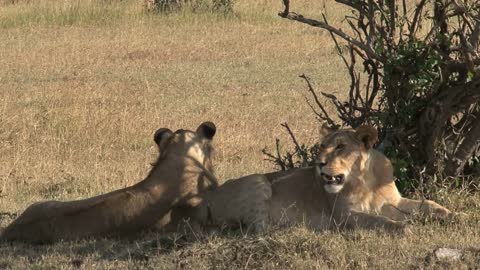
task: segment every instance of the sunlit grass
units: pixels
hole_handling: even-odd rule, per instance
[[[305,101],[306,87],[298,75],[305,73],[313,79],[316,89],[342,96],[349,84],[345,70],[333,46],[328,33],[279,18],[276,13],[283,8],[280,0],[238,0],[230,16],[208,12],[197,13],[187,10],[169,14],[147,14],[142,11],[142,1],[78,1],[34,0],[0,5],[0,136],[0,213],[17,213],[33,202],[48,199],[68,200],[87,197],[133,184],[144,177],[157,152],[152,139],[153,132],[159,127],[195,129],[202,121],[210,120],[216,123],[218,131],[214,141],[216,175],[223,180],[248,174],[273,170],[273,165],[265,161],[261,150],[266,146],[273,150],[276,136],[282,139],[282,148],[292,147],[280,123],[287,121],[301,142],[310,143],[317,141],[318,122]],[[126,268],[145,265],[154,267],[175,268],[182,262],[199,262],[188,267],[207,268],[223,258],[227,267],[230,263],[221,251],[222,247],[235,248],[237,238],[222,237],[189,243],[185,249],[178,247],[163,254],[161,249],[145,248],[150,258],[148,262],[139,262],[128,254],[135,244],[108,240],[58,244],[51,248],[38,249],[22,246],[1,246],[0,251],[0,268],[27,268],[32,264],[42,268],[69,268],[77,257],[81,258],[86,268]],[[261,259],[270,260],[265,267],[274,267],[275,260],[289,261],[293,267],[348,267],[350,259],[360,260],[362,249],[371,252],[357,265],[366,269],[370,265],[381,267],[395,259],[376,261],[374,251],[392,254],[414,246],[408,245],[409,239],[401,240],[399,246],[387,235],[361,234],[358,241],[351,241],[340,234],[321,234],[311,241],[328,255],[312,257],[315,252],[306,250],[305,257],[295,257],[296,245],[314,233],[302,232],[304,236],[278,233],[267,246],[256,238],[251,250],[242,250],[245,260],[253,253],[263,254],[256,262],[253,254],[249,264],[261,267]],[[448,207],[462,211],[469,210],[471,215],[464,229],[459,226],[443,227],[437,224],[420,227],[414,242],[420,248],[406,251],[402,258],[412,260],[401,265],[410,267],[422,260],[437,245],[469,246],[478,217],[478,199],[456,200],[444,195],[439,201]],[[292,9],[305,14],[317,15],[324,5],[321,1],[293,1]],[[346,10],[329,0],[325,4],[331,24],[340,25]],[[12,220],[2,218],[0,228]],[[330,252],[326,243],[336,243]],[[330,259],[325,256],[333,254],[339,255]]]
[[[37,0],[33,1],[21,1],[17,4],[13,4],[0,6],[0,28],[8,28],[24,26],[49,26],[94,25],[100,25],[113,24],[125,20],[136,18],[142,14],[141,5],[139,1],[107,1],[85,0],[65,0],[61,1],[49,0]]]

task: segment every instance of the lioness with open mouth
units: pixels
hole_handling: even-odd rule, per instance
[[[142,181],[132,186],[88,199],[64,202],[58,201],[39,202],[30,206],[15,220],[6,228],[0,237],[0,241],[22,241],[38,243],[46,243],[62,239],[67,240],[88,237],[98,237],[116,235],[120,236],[138,232],[152,227],[158,219],[167,213],[174,205],[187,201],[189,197],[209,188],[217,186],[217,181],[212,173],[212,166],[210,157],[212,150],[211,141],[216,131],[215,125],[209,121],[200,125],[195,132],[181,129],[174,132],[166,128],[159,129],[155,134],[154,139],[158,146],[160,151],[158,159],[146,178]]]
[[[418,212],[443,220],[452,214],[449,210],[430,200],[413,200],[402,198],[394,183],[393,168],[388,158],[376,150],[372,148],[377,140],[377,130],[371,126],[362,126],[357,129],[342,129],[334,131],[323,128],[324,137],[322,142],[317,166],[261,175],[253,175],[238,179],[228,181],[218,188],[203,194],[203,200],[194,217],[204,223],[242,223],[256,230],[262,230],[266,224],[304,224],[310,228],[321,230],[328,229],[353,229],[357,228],[372,229],[378,228],[393,232],[409,233],[409,230],[403,222],[411,214]]]

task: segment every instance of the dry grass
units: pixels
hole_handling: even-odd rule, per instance
[[[305,85],[296,76],[304,72],[316,81],[318,89],[340,93],[346,89],[347,78],[327,33],[280,19],[275,15],[281,8],[281,0],[246,0],[237,2],[234,15],[227,17],[209,13],[193,14],[187,12],[165,16],[150,16],[142,13],[140,3],[132,1],[71,1],[38,0],[0,5],[0,162],[0,212],[17,213],[33,202],[46,199],[74,199],[90,196],[133,184],[144,177],[156,154],[151,134],[160,127],[193,129],[204,120],[214,121],[218,128],[215,160],[217,175],[222,179],[272,170],[272,165],[264,161],[260,150],[266,146],[272,148],[276,135],[289,142],[279,124],[287,121],[300,139],[308,144],[315,140],[317,124],[304,99]],[[420,224],[413,237],[395,238],[382,234],[363,232],[349,234],[308,232],[301,228],[272,232],[260,237],[243,237],[238,233],[181,238],[177,241],[158,235],[148,235],[132,242],[108,240],[61,243],[48,247],[0,246],[0,268],[75,268],[77,264],[85,268],[191,268],[341,268],[384,268],[472,266],[480,264],[478,251],[480,239],[478,230],[480,198],[439,194],[437,199],[448,207],[469,213],[469,219],[459,224],[440,225],[434,223]],[[469,249],[461,263],[447,263],[425,260],[433,249],[442,245]],[[313,15],[323,7],[322,2],[298,0],[293,8]],[[329,0],[326,4],[331,22],[339,23],[345,11]],[[12,220],[4,215],[0,227]]]

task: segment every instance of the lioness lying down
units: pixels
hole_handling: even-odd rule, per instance
[[[204,224],[242,223],[256,230],[262,230],[266,224],[304,224],[308,227],[319,230],[330,229],[353,229],[357,228],[372,229],[378,228],[393,232],[409,232],[403,222],[411,213],[420,212],[441,219],[449,217],[452,212],[432,201],[421,201],[402,198],[395,185],[392,166],[389,159],[372,147],[377,140],[377,130],[370,126],[361,126],[357,130],[343,129],[336,131],[323,130],[326,134],[322,140],[318,166],[260,175],[253,175],[229,181],[214,190],[202,194],[203,202],[190,214],[190,218]]]
[[[216,132],[215,125],[209,121],[200,125],[195,132],[181,129],[173,132],[166,128],[159,129],[155,134],[154,139],[160,149],[160,154],[156,162],[146,178],[142,181],[132,186],[88,199],[64,202],[58,201],[49,201],[36,203],[27,208],[21,215],[8,226],[0,237],[0,241],[10,241],[15,240],[42,243],[55,241],[61,239],[65,240],[86,237],[97,237],[115,235],[124,235],[137,232],[152,227],[158,219],[167,213],[175,204],[187,199],[206,189],[210,186],[216,186],[217,182],[212,173],[212,168],[210,156],[212,150],[211,141]]]

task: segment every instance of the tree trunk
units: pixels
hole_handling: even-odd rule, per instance
[[[475,120],[473,120],[472,125],[469,131],[465,134],[465,138],[461,144],[458,148],[453,157],[451,157],[446,166],[445,171],[446,175],[454,177],[457,176],[461,176],[464,169],[466,163],[474,154],[479,145],[480,141],[480,113],[478,112],[474,114]]]
[[[420,141],[422,149],[419,157],[426,162],[427,170],[429,174],[435,171],[437,162],[439,158],[436,153],[436,148],[443,138],[446,131],[447,123],[453,115],[466,109],[471,105],[480,101],[480,77],[478,77],[468,83],[446,89],[440,92],[430,103],[420,116],[417,127],[421,138]],[[449,172],[453,174],[459,169],[451,167]],[[462,151],[467,151],[471,146],[465,145]],[[457,150],[455,156],[462,157],[466,154],[459,154]],[[473,133],[477,127],[472,127]],[[462,160],[462,164],[465,165],[465,160]],[[458,161],[453,162],[458,164]],[[469,140],[475,140],[473,138]]]

